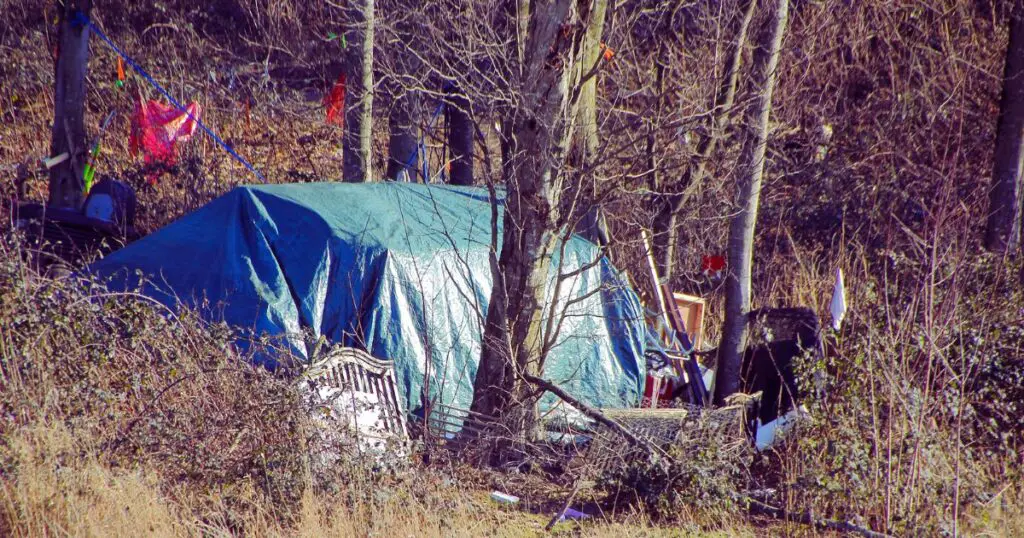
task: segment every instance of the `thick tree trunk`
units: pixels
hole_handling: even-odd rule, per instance
[[[416,95],[412,93],[407,93],[396,98],[389,115],[389,157],[386,175],[390,180],[408,181],[415,182],[417,177],[419,160],[418,145],[420,134],[417,118],[418,105]]]
[[[569,123],[564,116],[567,103],[568,70],[570,43],[556,39],[569,15],[573,0],[534,0],[527,10],[528,19],[517,21],[517,28],[528,27],[519,78],[515,83],[522,100],[512,112],[503,173],[508,191],[503,226],[503,240],[500,256],[492,260],[493,286],[485,324],[482,355],[474,384],[472,411],[501,418],[518,433],[529,435],[535,423],[537,390],[525,381],[526,375],[539,376],[543,368],[544,310],[551,260],[558,243],[559,193],[556,184],[560,166],[565,154]],[[518,12],[522,16],[524,2],[520,0]]]
[[[1015,0],[1009,25],[1009,43],[1007,48],[994,158],[993,176],[985,243],[987,249],[994,252],[1014,252],[1020,243],[1022,194],[1024,187],[1022,176],[1024,172],[1024,0]]]
[[[374,0],[358,0],[346,9],[346,18],[349,22],[347,30],[347,48],[345,54],[346,91],[345,114],[345,130],[343,136],[343,180],[349,182],[363,182],[372,180],[372,112],[374,80],[373,74],[374,18]]]
[[[729,61],[715,99],[711,125],[707,133],[700,139],[694,160],[686,169],[680,181],[682,191],[666,197],[660,201],[654,224],[655,230],[655,249],[661,277],[666,280],[671,278],[678,238],[678,218],[679,214],[700,188],[706,175],[708,163],[713,155],[719,140],[723,135],[728,125],[735,102],[744,50],[750,25],[756,10],[757,0],[746,0],[746,4],[734,32],[735,38],[731,45],[728,57]]]
[[[473,155],[473,147],[475,128],[468,98],[454,85],[446,93],[445,105],[447,133],[447,142],[451,155],[449,184],[469,186],[474,184]]]
[[[723,405],[725,398],[739,390],[741,363],[746,341],[747,317],[751,303],[751,279],[755,229],[764,167],[770,115],[780,53],[787,23],[789,0],[779,0],[774,16],[767,20],[760,34],[754,58],[755,88],[759,93],[753,106],[749,109],[744,122],[745,138],[741,154],[737,204],[730,223],[728,246],[728,271],[726,281],[726,295],[725,318],[719,350],[714,401],[718,405]]]
[[[51,135],[51,156],[57,156],[67,152],[70,158],[51,168],[49,180],[49,206],[79,209],[83,201],[84,191],[83,175],[87,157],[88,143],[84,122],[85,82],[88,59],[89,27],[74,22],[76,11],[89,17],[91,9],[91,0],[68,0],[61,11],[59,51],[55,69],[56,74],[54,119]]]

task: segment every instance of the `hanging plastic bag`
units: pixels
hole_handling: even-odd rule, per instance
[[[842,270],[837,268],[836,278],[832,298],[830,302],[830,312],[833,321],[832,325],[834,330],[839,331],[846,314],[848,308]]]
[[[720,280],[722,277],[727,264],[726,258],[724,256],[704,255],[701,262],[702,268],[702,272],[705,277],[715,280]]]
[[[189,140],[195,132],[201,112],[201,106],[196,103],[190,103],[182,110],[151,100],[144,102],[139,96],[132,117],[129,144],[131,154],[136,155],[142,149],[145,165],[160,164],[172,167],[177,161],[176,142]],[[150,182],[155,184],[156,176],[150,175]]]

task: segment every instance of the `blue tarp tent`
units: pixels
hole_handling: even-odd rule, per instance
[[[480,352],[481,334],[492,283],[488,259],[491,236],[491,204],[486,190],[400,183],[320,183],[236,188],[191,214],[93,264],[89,269],[116,290],[141,288],[144,293],[173,308],[183,304],[241,328],[284,338],[297,356],[307,357],[306,342],[324,337],[330,342],[363,348],[379,358],[392,359],[407,410],[419,407],[425,378],[430,399],[468,410]],[[598,260],[598,247],[575,235],[553,265],[551,278],[591,266],[564,282],[552,312],[561,319],[557,342],[547,361],[545,376],[587,403],[601,407],[636,406],[642,393],[644,380],[644,324],[639,299],[605,258]]]

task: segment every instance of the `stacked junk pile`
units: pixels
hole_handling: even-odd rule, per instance
[[[711,366],[719,351],[704,344],[704,324],[706,304],[703,298],[673,291],[660,277],[653,259],[649,257],[650,280],[653,284],[647,312],[649,330],[645,353],[647,368],[645,391],[639,410],[611,412],[620,421],[635,423],[637,429],[670,443],[681,425],[692,424],[703,409],[711,405],[714,392],[715,371]],[[769,308],[752,311],[748,317],[748,341],[741,368],[741,393],[729,398],[723,411],[736,411],[744,432],[759,451],[768,448],[808,412],[798,403],[799,395],[793,363],[798,357],[817,358],[823,354],[820,325],[817,315],[809,307]],[[707,257],[703,260],[704,276],[713,281],[720,281],[725,267],[723,258]],[[645,237],[650,252],[650,239]]]

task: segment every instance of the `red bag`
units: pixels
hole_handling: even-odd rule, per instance
[[[341,73],[329,93],[324,100],[326,111],[327,122],[341,126],[344,126],[344,109],[345,97],[346,77],[344,73]]]
[[[721,278],[723,272],[726,267],[726,259],[722,256],[706,256],[708,255],[702,257],[702,273],[706,276],[712,278]]]
[[[160,163],[170,166],[175,164],[177,157],[175,145],[178,141],[187,141],[195,132],[201,112],[200,106],[196,103],[190,103],[183,111],[156,101],[143,102],[141,96],[137,100],[132,117],[129,144],[131,154],[136,156],[141,148],[146,164]],[[155,183],[156,177],[151,175],[150,182]]]

